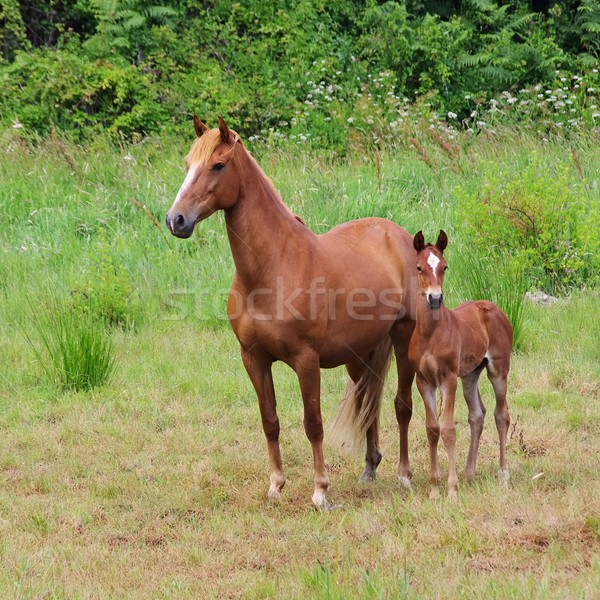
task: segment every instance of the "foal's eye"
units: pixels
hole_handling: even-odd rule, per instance
[[[223,163],[217,163],[211,167],[211,170],[214,171],[218,171],[222,170],[225,166],[225,164]]]
[[[448,268],[448,266],[445,266],[444,269],[444,273]]]

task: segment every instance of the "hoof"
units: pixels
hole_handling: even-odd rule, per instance
[[[429,494],[429,499],[433,501],[436,500],[438,500],[440,496],[439,489],[439,488],[435,487],[437,488],[432,488]]]
[[[462,474],[461,478],[463,482],[468,483],[472,483],[475,478],[475,474],[474,470],[473,472],[465,470]]]
[[[359,483],[370,483],[376,480],[376,473],[374,470],[370,469],[365,469],[365,470],[362,474],[359,479]]]
[[[448,500],[453,503],[456,503],[458,500],[458,494],[457,490],[452,489],[448,491]]]
[[[405,476],[399,476],[398,479],[400,486],[408,490],[412,490],[411,482],[409,478]]]
[[[271,486],[268,492],[268,499],[273,502],[280,502],[282,498],[282,494],[280,489],[276,487],[272,486]]]
[[[312,497],[312,502],[315,508],[320,511],[327,511],[331,509],[331,506],[327,500],[324,491],[320,490],[315,490]]]
[[[504,468],[500,468],[498,472],[498,478],[499,484],[503,487],[507,487],[510,476],[508,469]]]

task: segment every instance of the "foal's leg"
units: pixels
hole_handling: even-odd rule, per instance
[[[318,509],[325,509],[329,506],[326,497],[326,493],[329,486],[329,479],[325,464],[323,452],[323,439],[324,435],[320,405],[320,373],[319,358],[316,352],[305,352],[294,361],[294,368],[299,380],[304,406],[304,426],[307,437],[312,444],[314,467],[314,492],[311,500]]]
[[[411,391],[414,373],[408,362],[408,348],[414,327],[414,321],[399,321],[391,331],[391,335],[396,359],[398,382],[398,387],[395,399],[395,409],[399,430],[399,456],[398,479],[401,485],[410,489],[412,474],[410,467],[408,445],[408,433],[409,425],[412,415],[412,398]],[[435,389],[434,391],[434,406],[435,404]]]
[[[376,470],[382,459],[382,454],[379,447],[379,420],[377,417],[366,432],[366,442],[365,467],[363,472],[359,479],[360,482],[370,482],[376,480]],[[357,384],[365,369],[368,368],[368,361],[362,359],[346,365],[348,373],[353,382]],[[354,399],[358,406],[362,405],[363,397]],[[361,392],[355,388],[355,394]]]
[[[454,422],[454,412],[455,398],[457,386],[457,378],[452,375],[447,377],[440,387],[442,396],[443,416],[442,414],[441,436],[447,451],[448,459],[448,498],[455,500],[458,496],[458,480],[456,468],[456,432]]]
[[[478,382],[480,374],[485,365],[481,365],[476,370],[462,378],[463,393],[467,404],[469,414],[468,419],[471,433],[469,450],[465,470],[463,476],[466,481],[471,481],[475,475],[476,465],[480,440],[483,428],[486,411],[485,407],[482,402],[478,387]]]
[[[430,480],[431,486],[430,499],[437,499],[439,496],[439,488],[440,476],[437,451],[437,448],[440,435],[440,429],[437,416],[436,391],[436,386],[428,382],[417,374],[416,383],[424,402],[426,417],[426,428],[429,445],[430,457]]]
[[[501,483],[507,485],[510,476],[507,464],[506,450],[507,446],[507,435],[510,423],[510,416],[506,399],[507,391],[507,382],[509,366],[509,361],[504,359],[497,358],[489,362],[487,368],[487,373],[494,389],[496,400],[496,405],[494,413],[499,439],[500,452],[498,478]]]
[[[270,477],[270,486],[267,497],[272,500],[281,500],[281,491],[285,483],[285,478],[283,473],[279,442],[280,427],[276,409],[276,401],[271,370],[272,362],[255,349],[254,351],[246,351],[242,347],[242,356],[243,362],[257,394],[263,427],[266,438],[271,472]]]

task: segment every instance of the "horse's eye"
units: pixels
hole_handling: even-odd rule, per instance
[[[444,269],[444,273],[448,268],[448,266],[445,266]]]
[[[420,266],[417,266],[417,271],[419,272],[423,271],[422,270]]]
[[[223,169],[225,166],[225,164],[223,163],[216,163],[216,164],[212,166],[211,170],[215,171],[219,171]]]

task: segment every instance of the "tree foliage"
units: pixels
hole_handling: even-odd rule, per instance
[[[320,127],[335,144],[345,143],[336,126],[373,107],[374,76],[383,72],[390,97],[429,98],[434,109],[466,117],[471,109],[466,97],[487,100],[502,91],[537,84],[554,86],[559,67],[583,72],[596,66],[600,52],[600,10],[597,0],[533,1],[529,4],[512,0],[331,0],[219,0],[213,1],[165,0],[148,3],[137,0],[0,0],[0,123],[17,122],[42,133],[55,126],[84,135],[100,129],[131,135],[179,125],[193,113],[234,115],[236,128],[248,133],[282,130],[294,131],[300,120]],[[330,98],[327,110],[322,98]]]

